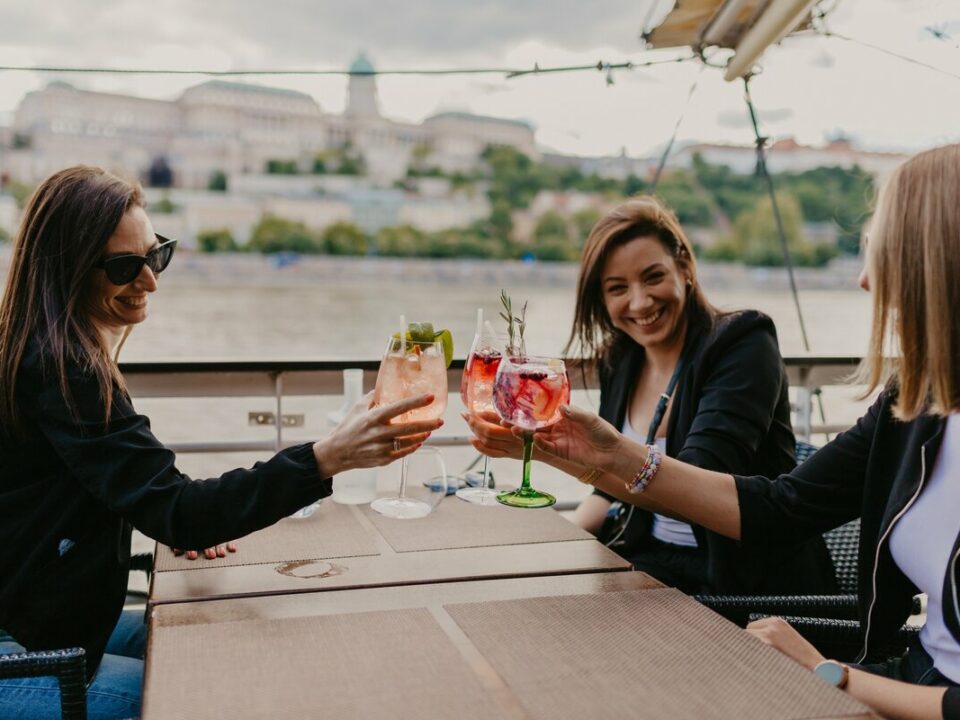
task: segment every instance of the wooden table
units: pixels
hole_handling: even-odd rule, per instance
[[[151,610],[143,712],[143,720],[290,718],[396,719],[453,718],[460,720],[569,720],[639,717],[708,720],[790,720],[873,717],[866,708],[691,599],[639,573],[596,573],[361,589],[159,605]]]
[[[288,519],[238,541],[239,552],[225,559],[189,561],[171,556],[169,549],[158,546],[150,596],[150,605],[240,597],[482,579],[603,572],[630,570],[630,564],[553,511],[478,506],[447,497],[432,515],[419,520],[394,520],[377,515],[367,507],[345,506],[325,501],[315,516],[304,520]]]

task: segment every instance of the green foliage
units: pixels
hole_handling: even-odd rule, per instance
[[[708,195],[695,187],[695,176],[683,170],[676,170],[662,176],[657,188],[657,193],[676,214],[681,225],[710,226],[713,222],[713,204]]]
[[[11,180],[6,183],[6,187],[13,197],[16,204],[19,209],[23,209],[25,206],[34,189],[32,185],[27,184],[17,180]]]
[[[239,248],[230,230],[226,228],[219,228],[203,230],[197,236],[197,246],[199,251],[204,253],[227,252],[237,252]]]
[[[313,157],[312,168],[312,174],[325,174],[327,171],[327,159],[325,153],[318,153]]]
[[[226,174],[220,170],[214,170],[211,174],[208,181],[208,191],[225,192],[228,188],[228,180]]]
[[[299,174],[299,169],[296,161],[293,160],[267,159],[265,170],[267,174],[290,175],[294,175]]]
[[[366,255],[368,247],[368,237],[358,226],[349,222],[339,222],[326,227],[321,236],[322,244],[326,253],[332,255]]]
[[[10,236],[8,232],[4,228],[0,227],[0,243],[4,243],[10,241]]]
[[[384,256],[416,256],[423,250],[425,236],[420,230],[408,225],[381,228],[376,234],[375,243],[378,254]]]
[[[593,228],[600,219],[601,215],[600,211],[594,208],[586,208],[573,214],[571,219],[575,228],[576,240],[581,248]]]
[[[168,196],[164,195],[159,201],[150,207],[151,212],[165,214],[170,214],[176,212],[179,208]]]
[[[322,252],[323,246],[321,240],[302,223],[288,220],[274,216],[264,216],[253,230],[247,249],[253,252],[269,253],[282,252],[295,252],[305,254],[316,254]]]
[[[778,228],[769,197],[761,197],[753,207],[743,212],[735,219],[732,235],[704,254],[710,259],[721,260],[738,259],[751,266],[784,266],[784,259]],[[792,262],[798,266],[823,266],[839,252],[832,246],[814,245],[804,238],[802,227],[803,216],[799,200],[786,192],[777,194],[777,202],[783,225],[784,235]]]

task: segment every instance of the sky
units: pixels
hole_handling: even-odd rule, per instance
[[[655,60],[687,55],[685,49],[646,51],[639,36],[653,4],[652,17],[662,16],[673,0],[479,0],[469,3],[444,0],[185,0],[47,0],[41,3],[0,0],[0,65],[205,69],[344,69],[363,50],[378,69],[553,66]],[[840,132],[872,150],[911,151],[960,140],[960,7],[958,0],[841,0],[825,22],[829,29],[940,68],[940,73],[844,40],[810,34],[790,38],[766,52],[750,88],[765,135],[817,145]],[[455,110],[530,121],[543,148],[570,154],[652,156],[666,144],[682,114],[677,140],[747,144],[753,139],[740,82],[724,83],[722,70],[687,62],[613,72],[613,85],[598,71],[504,79],[503,75],[377,78],[381,110],[384,116],[417,123],[435,112]],[[9,124],[22,95],[58,78],[82,88],[167,99],[206,79],[202,76],[78,75],[0,71],[0,124]],[[325,112],[340,113],[346,101],[346,77],[262,77],[246,81],[299,90],[313,96]],[[947,39],[937,39],[926,27],[945,31]]]

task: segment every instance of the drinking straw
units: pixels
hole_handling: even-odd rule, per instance
[[[405,341],[407,324],[405,318],[405,317],[402,313],[400,316],[400,349],[402,354],[406,354],[406,339]]]
[[[483,307],[477,309],[477,317],[476,334],[478,335],[481,333],[483,325]]]

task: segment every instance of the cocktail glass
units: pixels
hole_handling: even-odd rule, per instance
[[[516,507],[535,508],[551,506],[557,501],[554,496],[533,489],[530,484],[530,469],[533,447],[533,431],[551,425],[560,419],[559,407],[570,400],[570,386],[564,363],[562,359],[525,356],[507,356],[501,360],[496,375],[493,397],[494,407],[502,419],[523,429],[523,471],[521,487],[516,490],[498,493],[497,500],[501,503]]]
[[[375,389],[374,403],[382,405],[429,393],[434,394],[434,401],[428,406],[411,411],[397,417],[396,422],[405,422],[440,418],[447,407],[447,379],[446,362],[442,343],[406,340],[392,337],[387,344],[380,366]],[[406,519],[424,517],[432,510],[431,504],[406,496],[408,463],[405,456],[402,461],[400,488],[397,496],[380,498],[370,504],[374,510],[389,517]]]
[[[488,323],[479,329],[475,336],[467,358],[461,382],[460,392],[462,400],[469,413],[476,415],[495,411],[493,400],[493,389],[498,368],[503,355],[499,339]],[[489,487],[488,457],[484,456],[482,487],[467,487],[458,489],[455,494],[461,499],[478,504],[487,505],[496,504],[498,493]]]

